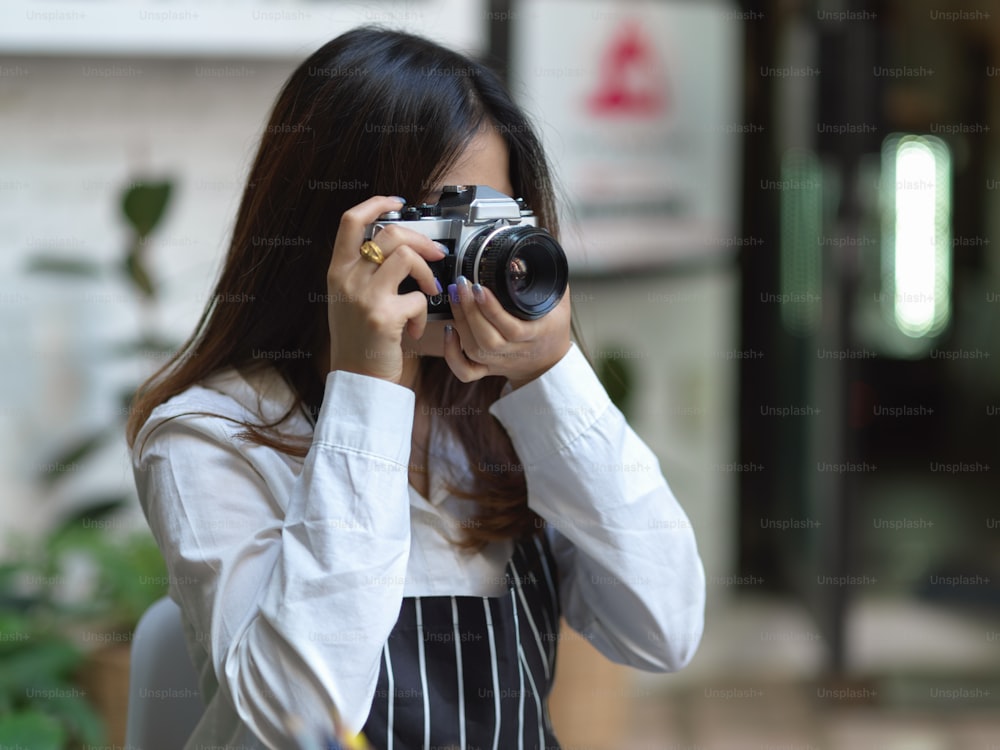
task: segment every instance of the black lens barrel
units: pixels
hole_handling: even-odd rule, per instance
[[[542,317],[553,309],[560,301],[568,283],[568,265],[564,251],[552,235],[542,228],[525,225],[504,228],[499,231],[485,231],[471,241],[462,260],[462,272],[468,279],[477,279],[481,285],[491,290],[506,310],[518,318],[532,320]]]

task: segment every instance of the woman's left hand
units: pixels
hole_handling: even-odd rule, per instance
[[[505,376],[515,389],[534,379],[555,365],[570,349],[570,295],[568,287],[559,304],[543,317],[535,320],[523,320],[508,313],[488,288],[473,285],[462,276],[449,288],[454,325],[450,334],[445,328],[444,356],[454,374],[463,382],[472,382],[488,375]]]

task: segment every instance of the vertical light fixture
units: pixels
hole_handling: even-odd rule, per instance
[[[888,320],[899,332],[912,339],[929,339],[941,333],[949,322],[952,252],[951,223],[951,161],[949,149],[942,140],[933,136],[906,134],[893,134],[884,139],[882,151],[882,311]]]

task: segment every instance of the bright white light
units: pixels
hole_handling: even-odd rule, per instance
[[[914,338],[937,334],[944,327],[950,311],[950,266],[951,262],[949,161],[946,147],[939,139],[906,135],[897,142],[894,167],[895,187],[894,203],[895,213],[893,245],[893,317],[900,331]]]
[[[926,145],[913,141],[899,145],[896,157],[896,223],[894,255],[895,283],[895,319],[901,330],[913,336],[923,336],[930,330],[934,319],[934,292],[936,236],[935,227],[935,211],[936,197],[934,156]]]

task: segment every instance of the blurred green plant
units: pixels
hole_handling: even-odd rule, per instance
[[[172,181],[137,180],[130,183],[123,191],[120,197],[120,208],[130,230],[130,236],[122,260],[117,264],[113,264],[144,296],[153,299],[156,295],[156,288],[148,271],[148,238],[155,230],[163,218],[173,190]],[[101,276],[107,269],[106,265],[86,259],[40,254],[31,259],[28,266],[29,271],[77,277],[91,278]]]
[[[100,514],[87,513],[70,518],[41,545],[23,545],[0,569],[0,716],[0,747],[21,747],[41,750],[103,745],[107,741],[104,723],[76,682],[90,650],[79,644],[80,639],[116,643],[126,642],[141,614],[167,591],[167,570],[156,544],[147,531],[124,536]]]
[[[145,531],[122,534],[104,515],[87,512],[66,521],[48,540],[45,573],[49,579],[68,580],[66,570],[74,566],[84,566],[88,573],[88,585],[84,597],[77,591],[75,596],[67,597],[63,610],[77,621],[87,621],[106,633],[130,634],[141,615],[152,604],[167,593],[167,572],[162,556],[151,535]]]
[[[71,636],[82,627],[91,634],[121,634],[126,641],[142,613],[168,590],[164,561],[149,531],[123,535],[112,517],[131,500],[124,490],[85,498],[76,506],[84,509],[63,520],[41,545],[20,546],[0,570],[0,747],[20,747],[43,750],[106,745],[106,726],[76,681],[89,651]],[[38,255],[27,266],[30,272],[85,280],[112,274],[122,278],[134,292],[141,311],[157,303],[157,286],[148,268],[150,238],[162,221],[174,187],[168,179],[131,181],[118,196],[120,210],[129,231],[122,257],[108,265],[81,258]],[[44,463],[38,479],[47,490],[55,487],[110,440],[120,438],[134,389],[120,394],[121,406],[105,425],[75,441]],[[140,351],[168,353],[176,347],[148,328],[149,316],[140,314],[140,334],[136,340],[115,345],[112,356],[131,356]],[[114,638],[96,638],[101,642],[119,642]]]
[[[121,276],[135,292],[140,305],[152,305],[157,299],[157,286],[149,270],[148,253],[152,244],[150,238],[162,221],[174,190],[171,180],[132,180],[119,195],[120,212],[128,228],[129,234],[120,260],[104,264],[87,259],[42,254],[34,257],[28,264],[29,272],[83,279],[99,277],[108,272]],[[122,431],[121,419],[114,420],[78,439],[43,463],[39,478],[44,486],[51,488],[112,439],[120,438]],[[176,344],[148,329],[143,329],[137,340],[116,345],[110,354],[117,356],[131,356],[140,351],[167,354],[175,350]],[[129,499],[125,494],[117,497],[97,497],[88,499],[84,507],[103,508],[109,512],[124,506]],[[120,404],[118,415],[127,414],[135,391],[131,389],[119,394]]]
[[[620,346],[602,348],[599,353],[596,371],[598,377],[608,394],[612,402],[627,418],[631,418],[632,399],[635,382],[635,376],[631,361],[635,356]]]
[[[51,596],[51,587],[40,586],[41,593],[24,592],[25,585],[50,580],[42,574],[45,567],[30,559],[22,560],[0,566],[0,591],[4,592],[0,607],[0,687],[0,747],[21,747],[36,750],[56,750],[81,744],[93,745],[104,744],[106,735],[103,722],[73,680],[86,654],[60,629],[65,623],[64,615]]]

